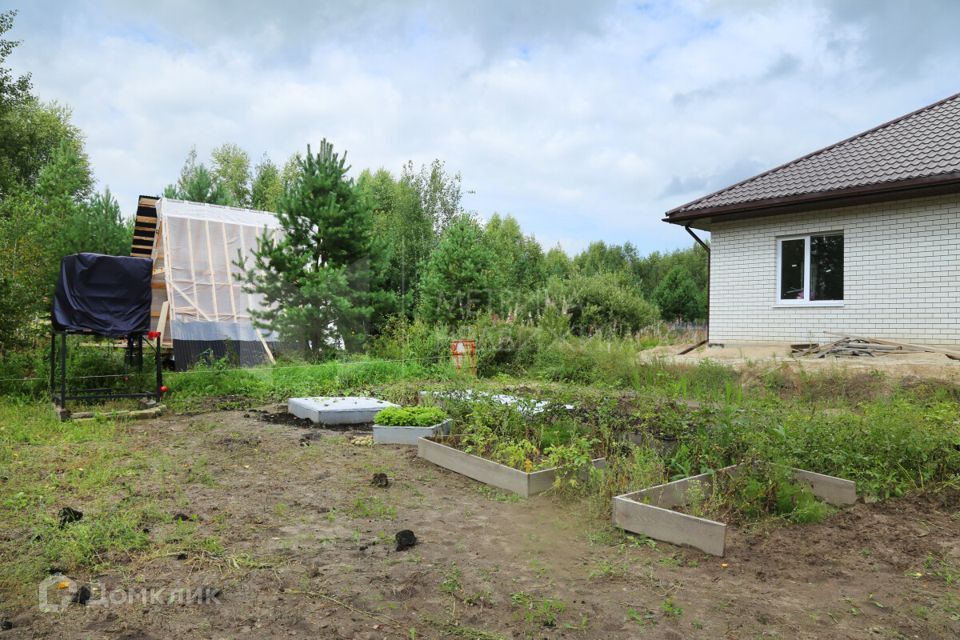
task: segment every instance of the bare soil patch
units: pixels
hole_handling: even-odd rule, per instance
[[[121,489],[125,496],[155,499],[164,512],[187,514],[190,520],[156,527],[150,537],[169,536],[173,527],[192,527],[193,538],[209,538],[219,543],[117,560],[101,575],[70,576],[83,583],[99,581],[107,590],[190,587],[209,590],[207,602],[190,604],[125,603],[112,606],[71,606],[61,613],[40,613],[33,602],[20,604],[2,638],[291,638],[799,638],[944,638],[960,636],[960,596],[954,568],[960,560],[960,523],[957,494],[944,493],[853,506],[816,525],[732,528],[725,559],[622,535],[588,512],[586,505],[545,495],[523,501],[416,459],[415,448],[352,445],[348,434],[264,420],[259,412],[238,410],[158,419],[128,425],[137,449],[192,470],[178,486],[148,486],[138,480]],[[370,484],[375,472],[389,477],[386,487]],[[96,505],[76,504],[87,513]]]

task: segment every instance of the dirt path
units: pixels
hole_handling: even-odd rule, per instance
[[[146,463],[169,467],[169,482],[118,487],[118,496],[153,501],[163,511],[199,517],[198,521],[162,524],[149,533],[154,540],[182,539],[183,552],[135,558],[100,576],[70,576],[82,582],[99,581],[107,592],[208,587],[219,591],[212,603],[123,603],[107,606],[69,606],[62,614],[24,610],[0,638],[66,637],[101,638],[502,638],[945,638],[960,636],[960,576],[953,572],[960,561],[960,521],[955,500],[904,499],[883,504],[858,504],[821,524],[732,533],[726,559],[624,536],[589,515],[586,505],[543,496],[528,500],[515,499],[417,459],[412,448],[352,446],[348,435],[264,422],[257,413],[223,412],[177,417],[130,425],[132,439],[145,451],[162,451]],[[420,544],[400,553],[394,549],[394,533],[412,528]],[[386,472],[392,482],[386,490],[369,484],[375,472]]]

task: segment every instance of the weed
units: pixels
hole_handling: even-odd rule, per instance
[[[672,598],[668,597],[660,603],[660,609],[664,616],[670,618],[677,618],[683,615],[683,609],[675,603]]]
[[[397,513],[396,507],[387,504],[378,496],[365,496],[356,498],[351,510],[351,515],[356,518],[366,518],[385,519],[392,520],[396,519]]]
[[[627,619],[641,626],[644,626],[648,624],[656,624],[656,617],[653,611],[647,610],[641,612],[632,608],[628,608],[626,615]]]
[[[555,627],[559,617],[566,609],[566,604],[562,601],[550,598],[537,598],[525,592],[516,592],[511,595],[511,601],[524,612],[523,617],[528,623],[546,627]]]
[[[483,484],[478,484],[477,489],[478,493],[487,498],[498,502],[509,503],[516,503],[520,502],[524,499],[517,494]]]
[[[594,578],[611,578],[621,576],[625,574],[625,570],[623,566],[616,565],[605,559],[602,559],[596,563],[589,573],[589,577]]]
[[[441,592],[449,595],[453,595],[462,590],[462,585],[461,581],[462,577],[462,571],[454,565],[445,573],[440,585]]]

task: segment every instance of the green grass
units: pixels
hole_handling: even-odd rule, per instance
[[[145,530],[163,518],[152,500],[129,497],[130,489],[139,477],[151,473],[150,452],[131,452],[123,427],[109,420],[77,423],[61,423],[48,406],[21,402],[0,402],[0,497],[0,590],[11,597],[24,596],[25,586],[35,585],[53,566],[66,571],[95,570],[124,562],[131,555],[149,546]],[[60,528],[57,513],[64,505],[79,508],[84,514],[80,520]]]
[[[581,436],[597,439],[607,458],[607,469],[593,472],[576,489],[587,496],[599,521],[607,521],[611,495],[750,459],[774,462],[856,480],[860,494],[885,498],[956,482],[960,469],[960,393],[955,385],[931,380],[905,385],[878,374],[847,374],[840,371],[798,374],[780,367],[748,367],[741,372],[709,362],[688,367],[660,361],[637,361],[640,343],[595,338],[540,348],[520,377],[458,379],[446,365],[369,359],[304,365],[295,363],[241,370],[216,365],[166,376],[174,410],[208,406],[211,398],[241,405],[281,400],[294,395],[369,393],[410,405],[420,389],[475,388],[578,405],[574,428],[556,421],[533,433],[539,422],[509,413],[471,407],[445,407],[458,424],[482,418],[492,434],[505,440],[504,452],[527,458],[517,439],[532,438],[547,448],[549,443],[569,444]],[[20,594],[53,566],[69,571],[93,571],[121,564],[133,555],[155,551],[144,530],[169,521],[151,498],[133,497],[143,483],[169,487],[190,484],[217,489],[211,461],[199,455],[185,468],[164,453],[136,446],[122,421],[111,419],[61,423],[47,404],[21,394],[0,398],[0,531],[0,591]],[[380,497],[363,495],[347,511],[353,518],[395,519],[398,510]],[[182,546],[207,555],[222,554],[217,538],[183,531],[160,545]],[[59,507],[70,505],[85,512],[81,521],[60,529],[55,518]],[[805,496],[784,495],[804,508],[795,516],[798,521],[823,517]],[[953,585],[958,571],[938,560],[924,569]],[[525,602],[526,609],[549,620],[551,607]],[[492,500],[515,502],[514,496],[480,488]],[[619,433],[634,432],[642,444],[621,444]],[[210,430],[214,425],[198,419],[194,428]],[[597,576],[610,574],[607,567],[597,567]],[[581,458],[585,451],[567,450]]]

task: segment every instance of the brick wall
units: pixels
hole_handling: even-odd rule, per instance
[[[960,344],[960,196],[942,196],[714,224],[711,230],[711,267],[710,342],[823,342],[828,331],[933,344]],[[776,241],[780,236],[842,230],[844,234],[844,303],[842,307],[814,307],[778,306],[776,298]]]

